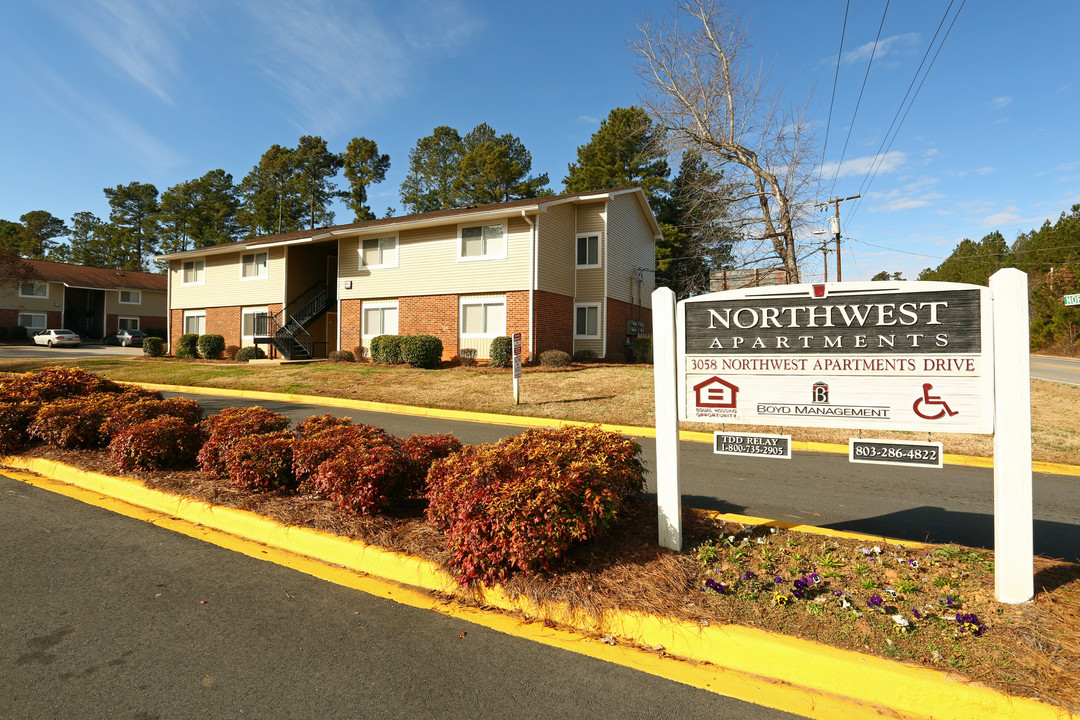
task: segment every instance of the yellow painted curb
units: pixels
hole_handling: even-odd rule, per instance
[[[729,696],[815,718],[926,718],[963,720],[974,717],[1037,720],[1063,717],[1059,707],[1011,696],[934,671],[741,626],[707,626],[627,612],[611,612],[598,619],[555,602],[538,605],[523,597],[511,598],[500,587],[478,593],[477,603],[570,626],[584,632],[609,635],[654,648],[661,645],[666,653],[697,663],[684,663],[628,649],[616,652],[571,632],[559,632],[512,617],[495,616],[455,604],[446,604],[417,590],[454,591],[457,583],[432,563],[312,529],[285,526],[275,520],[246,511],[219,507],[153,490],[136,481],[88,472],[54,461],[14,456],[2,459],[5,464],[43,474],[76,488],[66,494],[124,513],[123,505],[139,506],[127,513],[166,526],[223,546],[407,604],[445,612],[499,630],[657,674]],[[376,577],[370,579],[334,571],[333,565]],[[56,483],[18,478],[54,491]]]
[[[248,399],[322,405],[356,410],[524,427],[546,427],[595,426],[596,423],[569,420],[432,408],[319,396],[277,393],[262,391],[170,385],[134,382],[130,384],[156,391],[224,396]],[[792,450],[845,454],[849,452],[848,446],[839,444],[798,441],[792,443]],[[993,468],[993,458],[946,454],[943,458],[945,464],[972,467]],[[1041,473],[1080,476],[1080,466],[1033,461],[1033,472]],[[655,428],[601,424],[600,428],[627,436],[655,438]],[[713,435],[707,432],[680,430],[679,440],[713,444]]]

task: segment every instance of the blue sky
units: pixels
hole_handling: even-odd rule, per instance
[[[301,134],[321,135],[338,151],[354,136],[371,137],[392,159],[387,181],[370,189],[371,204],[380,216],[390,206],[401,209],[397,190],[407,170],[407,151],[439,124],[466,132],[481,121],[520,137],[533,155],[533,172],[547,172],[558,192],[568,164],[611,108],[636,103],[644,89],[627,45],[643,19],[667,15],[670,2],[643,0],[527,3],[402,0],[396,3],[335,0],[39,0],[8,4],[0,31],[0,85],[4,90],[0,217],[14,221],[28,210],[45,209],[66,220],[79,211],[109,214],[102,188],[135,181],[155,183],[159,190],[223,167],[238,183],[272,144],[295,145]],[[960,240],[999,230],[1009,241],[1080,201],[1080,77],[1074,47],[1080,4],[1070,0],[1020,4],[998,0],[954,0],[945,27],[963,6],[895,140],[883,147],[885,135],[950,3],[946,0],[893,0],[885,12],[886,0],[851,1],[834,100],[833,83],[847,3],[843,0],[739,1],[755,31],[754,47],[793,103],[812,95],[811,108],[820,143],[828,126],[821,199],[863,193],[863,199],[842,204],[845,280],[866,279],[880,270],[902,271],[908,279],[947,256]],[[858,109],[854,110],[880,26],[881,34]],[[888,153],[869,177],[866,171],[887,146]],[[807,275],[822,272],[819,258],[806,266]],[[337,222],[353,219],[341,208]]]

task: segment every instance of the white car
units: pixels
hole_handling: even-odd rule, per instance
[[[65,329],[48,329],[40,331],[33,336],[34,343],[38,345],[44,345],[50,347],[58,346],[69,347],[78,347],[81,342],[80,336],[69,330]]]

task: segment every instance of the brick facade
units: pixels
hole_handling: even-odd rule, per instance
[[[557,349],[573,354],[574,298],[569,296],[539,290],[534,292],[534,327],[536,335],[536,352],[538,356],[546,350]]]
[[[529,349],[530,345],[529,328],[529,291],[512,291],[506,293],[506,331],[508,335],[519,332],[522,334],[522,346],[523,362],[530,362]]]
[[[626,322],[632,319],[643,321],[645,329],[643,333],[651,335],[651,324],[652,318],[651,309],[633,305],[624,301],[608,298],[607,303],[607,336],[605,353],[615,353],[619,355],[626,355],[625,343],[626,337]]]
[[[421,334],[432,335],[439,338],[443,345],[443,360],[450,360],[458,355],[458,331],[459,295],[446,295],[399,297],[398,302],[398,332],[402,335],[414,335]]]
[[[19,325],[18,318],[20,311],[16,309],[0,309],[0,325],[10,330]],[[46,327],[52,329],[57,329],[61,328],[62,318],[62,312],[50,310],[43,312],[47,317],[47,322]],[[42,315],[42,311],[23,311],[26,312],[31,312]]]

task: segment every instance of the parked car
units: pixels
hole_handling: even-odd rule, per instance
[[[125,347],[136,346],[142,346],[144,339],[148,336],[142,330],[118,330],[117,332],[106,335],[104,342],[111,345],[117,345]]]
[[[50,347],[58,346],[69,347],[78,347],[81,342],[80,336],[69,330],[65,329],[48,329],[37,332],[33,337],[34,344],[43,345]]]

